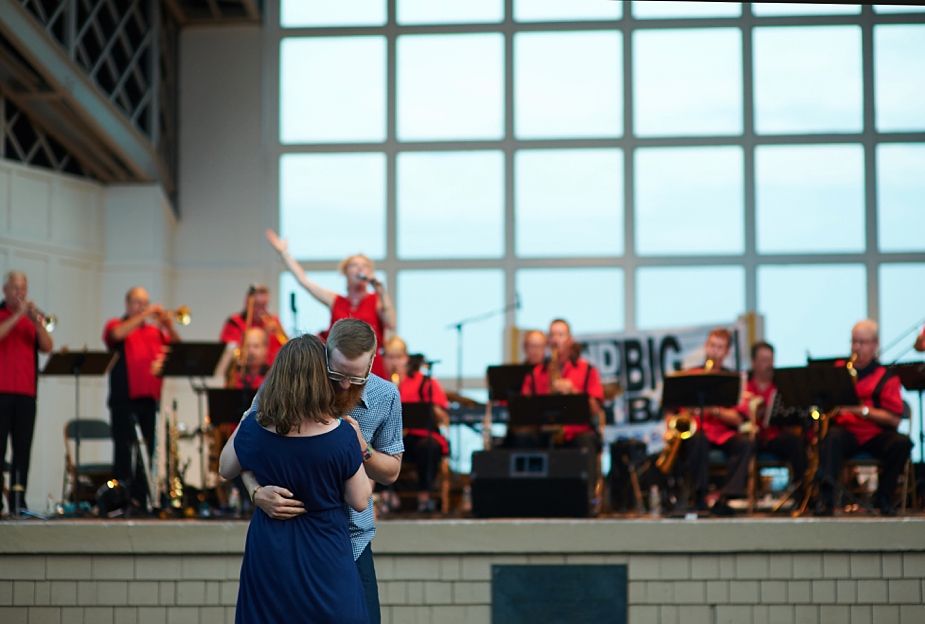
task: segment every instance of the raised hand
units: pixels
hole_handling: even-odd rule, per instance
[[[288,241],[280,238],[272,229],[266,229],[266,238],[274,249],[280,254],[286,253],[288,246]]]

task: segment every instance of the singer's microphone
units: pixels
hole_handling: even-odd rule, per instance
[[[367,281],[374,287],[378,285],[379,283],[374,276],[367,276],[363,273],[359,273],[356,277],[362,281]]]

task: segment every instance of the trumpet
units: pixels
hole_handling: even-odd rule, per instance
[[[42,324],[46,331],[50,333],[54,330],[57,324],[57,319],[56,315],[52,314],[47,314],[38,308],[36,306],[35,312],[42,317]]]
[[[182,305],[175,310],[170,310],[165,313],[181,325],[188,326],[191,322],[191,316],[190,307]]]

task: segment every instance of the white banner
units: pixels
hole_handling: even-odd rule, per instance
[[[657,452],[663,447],[662,434],[664,429],[660,409],[663,380],[665,376],[677,371],[701,365],[705,359],[703,347],[710,332],[719,326],[711,326],[629,333],[582,335],[574,338],[585,346],[581,356],[598,368],[604,384],[618,383],[624,392],[613,400],[614,424],[606,426],[605,442],[609,443],[619,438],[636,439],[646,442],[649,453]],[[728,325],[719,325],[733,331],[733,344],[723,366],[732,370],[746,370],[748,362],[747,328],[744,320]]]

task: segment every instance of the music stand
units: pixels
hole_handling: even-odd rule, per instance
[[[741,381],[740,377],[737,373],[729,372],[703,373],[687,373],[683,372],[665,377],[663,385],[662,409],[676,409],[695,406],[699,407],[698,426],[702,432],[703,409],[705,405],[724,407],[730,407],[738,405]]]
[[[918,392],[919,398],[919,423],[920,461],[925,462],[925,430],[923,430],[923,416],[923,392],[925,389],[925,362],[912,362],[908,363],[895,364],[889,367],[891,371],[898,375],[902,385],[906,390]]]
[[[252,404],[258,390],[251,389],[237,389],[207,388],[207,397],[210,422],[213,427],[222,424],[232,424],[237,425]]]
[[[826,414],[843,405],[858,405],[859,400],[854,383],[846,367],[832,365],[832,360],[814,361],[806,368],[783,368],[775,370],[773,382],[777,387],[783,405],[789,408],[798,408]],[[863,507],[870,513],[875,512],[869,503],[861,500],[830,475],[824,475],[821,480],[816,480],[808,487],[803,501],[798,511],[799,515],[804,512],[813,493],[823,483],[829,485],[838,493],[848,498],[855,504]],[[790,496],[792,492],[774,506],[772,511],[776,511]],[[817,440],[817,452],[823,442],[821,438]]]
[[[73,376],[75,381],[75,419],[78,423],[75,427],[75,465],[80,468],[80,447],[81,443],[80,434],[79,398],[80,376],[101,376],[108,373],[118,357],[117,352],[95,351],[67,352],[63,350],[52,354],[40,374],[46,376]]]
[[[551,425],[575,425],[579,424],[592,425],[588,394],[570,394],[566,395],[511,396],[508,403],[509,415],[508,427],[539,427]]]
[[[180,342],[170,344],[166,356],[161,373],[162,377],[188,377],[193,390],[197,395],[199,426],[200,435],[199,446],[202,491],[205,490],[206,482],[203,429],[204,429],[204,417],[203,396],[207,390],[205,385],[204,378],[213,376],[226,348],[225,344],[220,342],[212,343]],[[193,381],[194,376],[201,378],[201,385],[197,386]]]
[[[487,371],[490,401],[507,401],[513,396],[520,395],[526,376],[530,374],[534,367],[528,364],[488,366]]]

